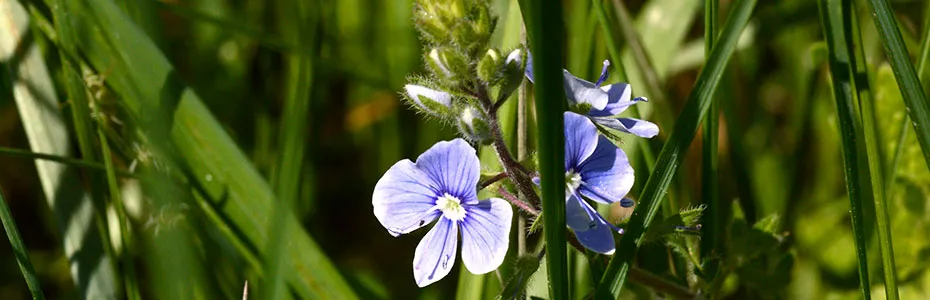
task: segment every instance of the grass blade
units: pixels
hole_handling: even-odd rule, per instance
[[[563,114],[566,104],[562,78],[563,36],[564,26],[561,2],[556,0],[545,1],[521,1],[521,8],[526,25],[531,50],[534,56],[535,86],[538,137],[537,146],[541,176],[542,205],[543,209],[544,235],[547,247],[546,256],[550,299],[567,299],[569,294],[566,234],[564,175],[564,143]]]
[[[0,194],[0,221],[1,221],[14,252],[17,262],[32,295],[33,299],[45,299],[44,295],[42,291],[34,269],[25,246],[20,235],[12,215],[1,193]]]
[[[123,250],[118,254],[120,262],[119,262],[124,280],[126,297],[132,300],[136,300],[141,299],[138,280],[135,271],[134,263],[132,258],[133,238],[130,234],[129,222],[123,202],[119,185],[116,176],[109,145],[104,130],[102,126],[98,126],[96,131],[99,139],[102,151],[102,156],[106,169],[106,177],[107,185],[110,195],[110,200],[116,209],[121,242]]]
[[[122,107],[158,140],[169,140],[178,154],[178,164],[184,167],[192,184],[201,192],[200,205],[213,208],[224,222],[216,226],[231,229],[229,238],[243,244],[256,253],[243,254],[247,256],[260,255],[269,238],[267,234],[272,222],[272,209],[275,198],[272,190],[194,92],[183,85],[167,59],[144,33],[127,19],[111,0],[60,1],[50,0],[56,23],[68,23],[70,30],[58,33],[82,38],[75,40],[76,46],[95,69],[117,74],[106,78],[107,84],[119,95]],[[303,230],[295,217],[287,216],[284,221],[291,229],[282,265],[286,281],[293,292],[303,298],[357,298],[313,239]]]
[[[930,103],[925,92],[920,83],[915,69],[910,61],[910,57],[890,6],[886,0],[868,0],[871,11],[872,18],[878,30],[886,54],[892,67],[911,120],[926,163],[930,168]]]
[[[32,151],[62,157],[70,156],[69,137],[59,108],[59,101],[33,33],[29,27],[30,22],[26,11],[18,1],[2,0],[0,4],[0,58],[9,69],[13,83],[14,96]],[[107,252],[109,245],[103,232],[103,215],[97,215],[91,198],[82,189],[76,172],[65,165],[49,161],[35,161],[44,196],[54,214],[64,249],[64,253],[68,259],[72,277],[77,287],[80,297],[89,299],[115,298],[116,286],[113,267]]]
[[[280,271],[284,251],[286,247],[285,240],[290,233],[284,220],[293,210],[300,194],[302,168],[306,150],[305,138],[313,79],[313,55],[290,54],[287,58],[287,70],[285,108],[280,132],[281,148],[277,169],[278,173],[273,183],[278,198],[275,203],[274,220],[267,235],[271,237],[267,246],[268,251],[265,258],[266,290],[265,299],[280,299],[284,286]],[[316,20],[308,14],[313,11],[320,11],[311,7],[317,2],[313,1],[293,1],[279,7],[281,14],[288,17],[280,19],[283,33],[292,42],[299,44],[305,41],[310,44],[315,44],[314,40]],[[299,33],[304,33],[310,37],[303,36]],[[298,28],[300,30],[288,30]]]
[[[879,127],[876,117],[877,112],[869,78],[857,14],[851,1],[847,0],[842,2],[842,9],[845,16],[844,23],[847,36],[851,39],[850,50],[854,57],[852,69],[855,73],[853,77],[860,106],[860,111],[862,122],[862,132],[868,160],[868,167],[875,207],[876,220],[878,229],[879,243],[885,287],[886,299],[893,300],[899,299],[896,268],[888,210],[885,174],[882,165],[884,154],[882,153],[877,131]]]
[[[704,211],[703,221],[705,226],[702,230],[701,247],[701,253],[703,257],[708,257],[717,249],[718,241],[718,233],[724,232],[720,229],[722,204],[719,200],[718,187],[718,137],[719,115],[719,105],[716,97],[712,97],[708,114],[703,124],[702,175],[702,201],[708,205],[708,209]],[[705,0],[704,27],[705,59],[709,58],[715,44],[717,32],[717,24],[719,17],[719,0]]]
[[[849,0],[820,0],[819,5],[822,24],[829,54],[830,73],[833,83],[833,92],[836,103],[838,120],[841,136],[846,178],[846,184],[850,201],[850,211],[856,247],[861,292],[866,299],[871,298],[867,256],[866,237],[863,221],[862,204],[866,201],[868,196],[863,190],[868,181],[862,176],[868,176],[868,169],[863,170],[859,163],[862,161],[860,148],[861,126],[857,121],[855,94],[855,85],[852,72],[853,57],[850,52],[851,46],[844,30],[844,26],[848,26],[851,22],[845,20],[841,1]]]
[[[659,205],[659,200],[667,191],[673,177],[678,169],[703,117],[709,109],[711,100],[728,61],[732,54],[741,31],[745,26],[756,4],[756,0],[742,0],[733,4],[734,8],[705,67],[701,72],[689,96],[685,107],[658,158],[655,169],[645,185],[639,202],[630,219],[627,231],[620,241],[617,254],[613,257],[598,286],[597,299],[615,298],[619,295],[641,241],[642,236],[657,212]]]

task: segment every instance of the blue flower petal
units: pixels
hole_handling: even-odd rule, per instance
[[[563,70],[563,81],[567,99],[570,104],[576,105],[586,103],[590,105],[593,110],[603,110],[608,102],[608,93],[598,87],[592,83],[574,76],[566,70]]]
[[[597,145],[597,130],[593,123],[587,118],[578,114],[570,112],[564,112],[564,119],[565,149],[565,171],[574,170],[593,153]]]
[[[419,287],[424,287],[445,277],[450,271],[456,259],[457,241],[457,223],[442,216],[434,227],[423,238],[416,248],[413,262],[414,276],[416,282]]]
[[[394,236],[410,232],[432,222],[440,215],[439,211],[433,209],[437,197],[441,196],[439,186],[435,183],[412,162],[405,159],[394,164],[377,183],[373,192],[372,201],[375,216],[384,227]]]
[[[614,253],[615,249],[613,234],[612,232],[614,227],[605,220],[588,204],[581,199],[581,197],[576,194],[569,197],[566,208],[566,221],[569,228],[575,233],[576,237],[581,245],[595,252],[609,255]]]
[[[525,75],[530,82],[535,83],[534,81],[533,64],[532,56],[530,52],[527,53],[527,58],[525,70]]]
[[[434,182],[438,185],[440,191],[456,197],[464,204],[477,202],[476,188],[480,174],[480,163],[477,157],[475,149],[462,139],[457,139],[450,141],[443,141],[437,143],[417,158],[417,167],[421,170]]]
[[[632,118],[607,118],[597,117],[593,119],[598,123],[612,129],[632,134],[646,138],[651,138],[655,136],[659,133],[659,129],[657,125],[651,122]]]
[[[632,89],[628,83],[618,83],[600,87],[600,89],[606,92],[608,96],[608,101],[603,110],[591,110],[588,114],[589,116],[600,117],[614,116],[619,114],[626,110],[630,106],[638,102],[638,98],[631,101]]]
[[[624,151],[617,147],[604,136],[598,136],[598,144],[594,152],[580,165],[579,170],[581,175],[582,185],[578,188],[581,194],[596,201],[604,203],[611,203],[620,201],[625,197],[632,187],[634,182],[634,171]]]
[[[497,269],[502,263],[506,255],[509,244],[509,234],[513,214],[512,207],[504,199],[492,198],[487,200],[479,201],[477,205],[466,206],[466,218],[460,223],[462,234],[462,258],[465,266],[472,274],[483,274]]]

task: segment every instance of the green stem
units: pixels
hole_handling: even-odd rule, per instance
[[[33,299],[45,299],[35,271],[28,255],[28,252],[17,229],[15,221],[1,193],[0,194],[0,220],[10,241],[16,260],[32,295]]]
[[[869,0],[872,18],[882,40],[885,52],[888,57],[910,117],[913,122],[914,129],[926,163],[930,168],[930,103],[924,90],[920,83],[915,69],[910,60],[909,52],[907,50],[890,6],[886,0]]]
[[[819,5],[822,25],[827,43],[829,55],[830,74],[833,82],[833,92],[837,109],[837,114],[842,143],[847,188],[849,197],[851,218],[856,248],[860,285],[860,290],[865,299],[871,298],[866,249],[866,238],[863,219],[862,204],[869,199],[864,190],[868,182],[864,176],[868,176],[867,169],[863,170],[860,147],[861,127],[856,114],[855,89],[855,83],[853,79],[853,58],[850,52],[849,38],[844,31],[844,27],[850,24],[845,21],[841,2],[846,0],[820,0]]]
[[[855,73],[854,82],[859,100],[863,131],[868,160],[868,169],[871,181],[879,239],[880,252],[882,260],[886,299],[895,300],[899,298],[891,228],[888,214],[885,188],[884,171],[881,165],[884,157],[880,147],[877,130],[877,124],[875,105],[871,92],[867,66],[856,13],[850,0],[844,0],[842,6],[844,16],[844,27],[847,35],[851,38],[850,49],[854,56],[853,64]]]
[[[546,252],[550,299],[568,299],[569,291],[566,239],[564,164],[564,145],[563,114],[566,104],[562,78],[563,36],[564,26],[561,0],[543,0],[541,1],[521,1],[521,8],[527,28],[531,49],[534,56],[535,86],[538,99],[535,103],[538,119],[537,123],[538,135],[538,153],[541,177],[542,207],[546,212],[543,216],[545,240],[548,248]]]
[[[0,155],[32,159],[36,159],[52,161],[71,166],[95,170],[104,172],[108,170],[104,165],[99,163],[73,158],[54,155],[39,153],[23,150],[10,148],[0,147]],[[115,170],[118,176],[127,177],[134,177],[134,175],[124,170]]]
[[[611,261],[598,287],[596,299],[618,297],[629,271],[638,248],[642,241],[642,237],[658,210],[659,199],[666,194],[669,186],[683,159],[684,155],[696,134],[702,118],[708,111],[713,93],[715,92],[727,64],[734,50],[738,36],[748,21],[756,4],[757,0],[740,0],[733,4],[734,9],[722,31],[718,43],[700,74],[689,96],[685,106],[658,158],[655,170],[646,183],[639,203],[631,216],[627,230],[620,242],[617,253]]]
[[[100,124],[97,128],[97,134],[102,150],[102,155],[106,171],[106,176],[108,188],[112,202],[116,210],[118,219],[118,225],[120,229],[120,239],[122,246],[122,251],[118,254],[126,287],[127,298],[133,300],[141,299],[138,280],[135,271],[132,255],[133,241],[130,229],[129,222],[121,196],[121,192],[117,180],[110,149],[103,126],[106,124]]]
[[[705,228],[701,230],[702,234],[700,253],[705,257],[711,255],[717,248],[719,238],[717,234],[723,232],[720,228],[720,217],[721,205],[718,192],[718,137],[719,115],[719,105],[714,97],[711,102],[708,114],[703,124],[702,179],[702,199],[708,206],[703,219]],[[707,59],[712,51],[716,40],[719,5],[718,0],[705,0],[704,28],[705,52],[705,59]]]

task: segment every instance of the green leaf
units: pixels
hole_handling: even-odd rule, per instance
[[[0,221],[1,221],[7,236],[13,249],[14,254],[22,274],[32,295],[33,299],[45,299],[36,273],[28,254],[28,249],[26,249],[16,225],[16,223],[1,193],[0,194]]]
[[[712,52],[707,64],[700,74],[683,110],[658,158],[655,169],[645,185],[638,205],[632,216],[625,234],[598,287],[597,298],[614,298],[618,296],[626,279],[629,269],[641,242],[642,237],[657,212],[660,199],[666,192],[683,159],[688,147],[693,139],[703,116],[707,113],[714,93],[729,59],[732,54],[741,31],[745,26],[756,4],[756,0],[742,0],[733,4],[733,10],[720,36],[719,42]]]

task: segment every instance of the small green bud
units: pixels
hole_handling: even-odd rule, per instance
[[[407,84],[405,87],[405,96],[410,101],[414,108],[429,115],[445,119],[453,116],[452,107],[452,97],[450,93],[431,89],[421,85]]]
[[[449,48],[434,48],[427,54],[425,59],[433,74],[451,85],[456,85],[464,82],[465,77],[468,72],[468,65],[465,56]]]
[[[477,68],[478,78],[494,86],[501,77],[499,70],[501,63],[500,54],[493,48],[488,50],[479,62]]]
[[[501,88],[499,94],[499,101],[507,97],[522,83],[524,75],[522,49],[515,49],[508,55],[503,64]]]
[[[463,108],[459,114],[458,121],[458,127],[461,134],[468,140],[478,143],[486,144],[491,141],[490,127],[486,115],[483,111],[473,106],[470,105]]]

